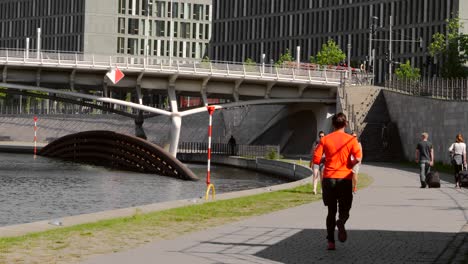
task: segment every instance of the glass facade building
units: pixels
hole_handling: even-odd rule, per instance
[[[315,56],[327,39],[334,39],[346,54],[349,42],[351,49],[351,59],[356,66],[366,62],[369,56],[369,36],[371,24],[376,28],[372,45],[375,50],[375,68],[378,80],[383,80],[385,74],[388,70],[386,55],[389,51],[389,24],[391,15],[393,22],[393,41],[392,54],[395,61],[403,62],[409,59],[413,65],[422,69],[423,74],[430,75],[434,73],[437,67],[429,57],[427,48],[435,32],[445,32],[446,20],[455,14],[459,14],[461,18],[468,19],[468,1],[464,0],[254,0],[213,0],[213,38],[210,47],[210,57],[217,60],[242,61],[251,58],[260,63],[262,59],[262,54],[266,55],[266,63],[277,60],[288,48],[296,58],[296,47],[301,46],[300,60],[308,63],[310,56]]]
[[[26,48],[26,39],[30,38],[29,46],[31,50],[35,50],[38,38],[37,29],[41,27],[41,50],[64,51],[101,55],[118,55],[136,57],[143,56],[158,57],[175,57],[199,59],[205,56],[208,50],[208,44],[211,38],[212,5],[210,0],[58,0],[0,0],[0,48],[22,49]]]
[[[85,9],[83,0],[71,0],[67,1],[59,0],[0,0],[0,48],[24,49],[26,46],[26,38],[30,38],[30,47],[35,49],[37,42],[37,28],[41,28],[41,44],[44,49],[52,50],[75,51],[83,51],[84,17],[84,13]]]

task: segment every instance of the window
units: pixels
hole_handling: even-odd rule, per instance
[[[162,42],[161,40],[160,55],[162,56],[166,56],[166,51],[165,42],[167,42],[163,40]]]
[[[204,39],[204,34],[203,36],[204,28],[202,24],[199,24],[199,30],[198,39]]]
[[[133,0],[135,4],[135,10],[136,8],[134,15],[140,15],[141,10],[140,9],[140,0]]]
[[[145,55],[145,41],[144,39],[140,39],[140,55]]]
[[[194,4],[194,8],[193,17],[194,20],[200,20],[201,18],[201,14],[203,9],[203,5],[199,4]]]
[[[167,37],[171,37],[171,34],[173,29],[171,21],[167,21],[167,29],[168,29],[166,33],[167,33],[166,35]]]
[[[124,51],[124,41],[125,39],[121,37],[118,37],[117,40],[117,53],[122,54],[126,53]]]
[[[174,31],[173,35],[174,34],[173,36],[177,38],[178,36],[179,38],[179,32],[178,28],[179,22],[173,22],[174,26],[173,33]]]
[[[118,33],[125,34],[125,18],[121,17],[119,18],[118,19]]]
[[[165,36],[165,21],[155,21],[156,35],[156,36],[160,37]]]
[[[205,20],[208,21],[210,20],[210,14],[209,9],[210,11],[210,7],[209,5],[205,5]]]
[[[127,54],[133,55],[137,55],[138,47],[138,39],[130,38],[128,39],[127,48]]]
[[[158,47],[159,49],[158,45],[159,47],[158,42],[158,40],[154,40],[153,43],[153,56],[160,56],[160,54],[158,54]]]
[[[180,14],[179,18],[182,19],[184,18],[185,14],[185,10],[186,4],[184,3],[180,3],[180,10],[179,14]]]
[[[181,40],[179,43],[179,49],[178,56],[180,57],[184,57],[184,51],[183,47],[184,49],[184,44]]]
[[[180,37],[183,38],[190,38],[190,23],[185,22],[181,22],[181,33]]]
[[[197,26],[196,28],[197,24],[196,23],[192,23],[192,38],[195,39],[196,39],[196,34]],[[227,34],[227,31],[226,32]]]
[[[166,11],[166,2],[162,1],[156,1],[156,16],[159,17],[163,17],[163,13],[164,15]]]
[[[128,34],[133,35],[138,35],[139,33],[139,19],[135,19],[129,18],[128,21]]]
[[[119,14],[125,14],[126,8],[126,0],[119,0],[118,8],[119,10]]]
[[[192,58],[196,58],[196,43],[194,42],[192,42],[192,47],[191,52],[192,50],[191,54],[192,52],[191,56]]]
[[[179,15],[179,4],[175,2],[174,1],[172,9],[173,11],[172,17],[177,18]]]

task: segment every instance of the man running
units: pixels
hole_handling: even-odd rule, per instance
[[[362,157],[362,152],[359,146],[357,139],[351,135],[345,133],[345,128],[347,124],[346,114],[340,113],[333,115],[332,124],[336,131],[322,138],[314,153],[313,159],[313,163],[317,165],[319,164],[324,153],[326,157],[322,183],[323,201],[328,208],[328,213],[326,221],[327,230],[328,250],[335,250],[335,227],[338,227],[338,240],[345,243],[347,235],[345,228],[345,224],[349,217],[349,212],[352,206],[353,194],[353,189],[352,182],[353,174],[352,169],[354,165],[361,161]],[[336,214],[339,207],[339,217],[336,221]],[[356,157],[351,160],[351,156]]]

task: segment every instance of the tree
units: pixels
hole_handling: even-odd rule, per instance
[[[321,49],[317,54],[315,58],[316,62],[317,63],[321,65],[336,65],[342,61],[345,60],[346,56],[342,50],[337,45],[334,40],[330,39],[329,39],[327,43],[322,45]]]
[[[252,59],[251,58],[247,58],[244,62],[244,66],[246,71],[255,71],[256,62]]]
[[[284,64],[285,63],[289,62],[293,62],[294,60],[291,53],[289,49],[286,49],[286,53],[280,55],[280,57],[276,63],[274,63],[278,66],[280,66]]]
[[[409,60],[407,60],[405,64],[400,64],[398,68],[395,71],[395,73],[398,79],[401,80],[418,80],[420,77],[420,69],[418,68],[413,68],[411,65]]]
[[[317,61],[316,57],[312,56],[311,55],[309,59],[310,63],[315,64],[317,63]]]
[[[209,69],[210,67],[211,61],[209,57],[207,56],[203,57],[203,58],[201,62],[201,68],[205,68]]]
[[[439,60],[442,65],[441,72],[442,76],[447,78],[462,77],[468,76],[468,73],[463,64],[468,61],[468,35],[462,33],[463,25],[458,16],[454,17],[454,18],[447,20],[447,36],[439,32],[435,33],[432,37],[433,40],[429,47],[430,56]]]

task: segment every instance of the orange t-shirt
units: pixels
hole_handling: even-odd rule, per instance
[[[314,153],[313,160],[313,164],[319,164],[323,153],[324,153],[326,158],[323,176],[325,178],[337,178],[352,179],[352,170],[351,155],[358,159],[362,158],[362,151],[356,138],[342,131],[336,131],[322,138]]]

